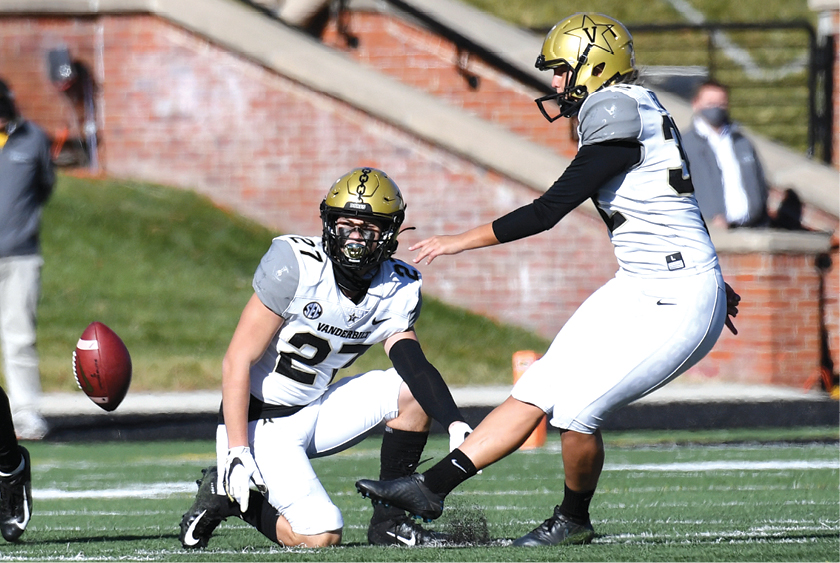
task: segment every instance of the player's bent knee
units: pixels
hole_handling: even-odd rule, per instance
[[[340,544],[344,522],[340,509],[327,500],[316,499],[310,498],[308,501],[297,503],[288,509],[278,518],[276,526],[278,544],[286,546],[323,547]]]
[[[309,547],[314,548],[331,546],[340,544],[342,536],[343,527],[328,531],[310,534],[295,532],[287,519],[281,515],[278,519],[276,525],[276,541],[279,545],[287,547]]]

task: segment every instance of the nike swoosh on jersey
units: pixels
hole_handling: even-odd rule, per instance
[[[399,535],[389,531],[388,530],[387,534],[393,537],[398,541],[402,543],[407,546],[412,546],[416,545],[416,538],[413,531],[410,538],[405,538]]]
[[[660,299],[657,301],[657,305],[677,305],[677,303],[673,301]]]
[[[195,545],[200,541],[192,535],[198,523],[207,511],[203,510],[193,521],[188,527],[184,537],[184,542],[190,545]]]
[[[372,321],[373,326],[374,325],[377,325],[382,323],[390,319],[390,317],[387,317],[383,319],[378,319],[374,318]]]

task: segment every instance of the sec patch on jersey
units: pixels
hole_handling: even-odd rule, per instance
[[[115,411],[126,395],[131,381],[132,369],[131,359],[127,348],[120,337],[102,322],[91,322],[82,334],[73,353],[73,371],[78,386],[93,402],[106,411]]]

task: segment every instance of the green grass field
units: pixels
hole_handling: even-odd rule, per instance
[[[205,552],[182,551],[177,537],[180,518],[191,504],[201,468],[214,462],[212,442],[100,443],[64,445],[32,443],[34,516],[20,544],[0,543],[0,560],[57,561],[696,561],[836,561],[840,548],[837,428],[702,433],[618,433],[607,436],[607,461],[591,514],[598,536],[592,545],[560,548],[517,549],[508,546],[509,540],[527,532],[549,516],[562,488],[558,437],[552,435],[544,448],[516,453],[489,468],[450,495],[443,517],[429,526],[443,531],[486,517],[489,544],[440,548],[377,548],[366,545],[366,530],[372,507],[354,491],[355,479],[377,475],[379,438],[370,438],[348,452],[314,461],[315,469],[345,517],[344,546],[313,551],[274,546],[240,520],[228,520],[218,529]],[[443,436],[432,436],[424,457],[441,457],[447,447]]]

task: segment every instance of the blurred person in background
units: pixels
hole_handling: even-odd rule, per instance
[[[740,130],[738,124],[732,122],[729,113],[729,93],[725,86],[713,80],[709,80],[699,85],[692,100],[693,118],[691,126],[682,136],[682,144],[687,157],[695,189],[695,196],[705,221],[712,226],[724,228],[753,227],[767,227],[769,223],[767,208],[768,186],[758,155],[752,143]]]
[[[48,426],[40,412],[41,386],[38,354],[36,347],[36,318],[41,286],[41,271],[43,260],[40,251],[40,234],[42,210],[53,190],[55,177],[48,137],[43,130],[20,115],[12,91],[4,81],[0,79],[0,337],[4,362],[4,373],[17,437],[24,440],[40,440],[47,434]]]

